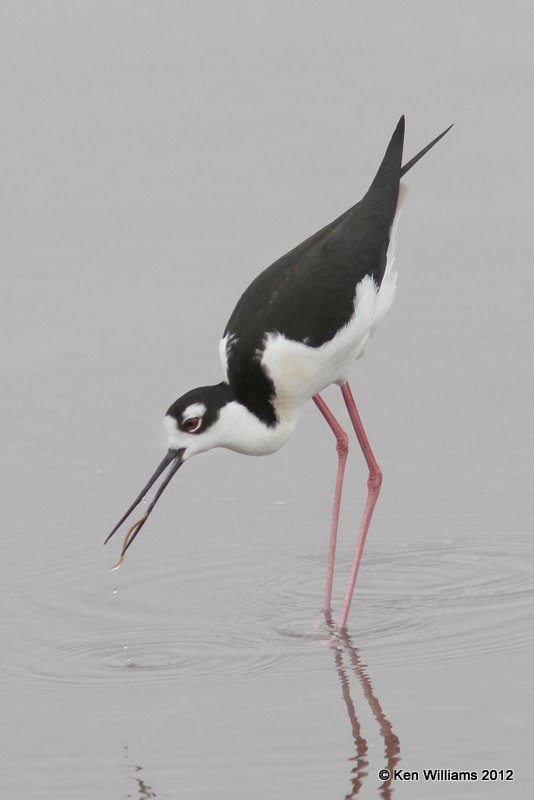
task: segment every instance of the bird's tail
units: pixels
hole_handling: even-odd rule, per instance
[[[382,161],[370,188],[370,191],[385,185],[390,185],[401,178],[441,139],[442,139],[453,126],[451,125],[434,139],[416,155],[402,167],[402,157],[405,127],[405,118],[403,114],[399,121],[389,143]]]
[[[403,114],[400,119],[391,138],[381,163],[368,191],[368,195],[374,195],[385,187],[390,187],[398,184],[400,179],[403,148],[405,128],[405,118]]]

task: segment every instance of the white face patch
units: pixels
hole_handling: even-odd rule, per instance
[[[204,415],[206,411],[206,406],[202,403],[198,402],[190,405],[182,412],[182,422],[188,419],[197,417],[201,419]]]

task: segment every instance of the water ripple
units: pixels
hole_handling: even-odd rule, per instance
[[[256,574],[254,580],[240,562],[226,565],[223,585],[213,577],[210,594],[195,618],[176,617],[176,605],[167,603],[176,584],[175,569],[148,577],[147,583],[159,592],[133,594],[130,587],[123,589],[126,601],[121,607],[96,605],[87,591],[74,592],[76,577],[69,577],[68,564],[63,564],[54,580],[69,590],[70,603],[65,607],[61,592],[48,591],[43,577],[13,587],[13,593],[31,624],[27,637],[20,635],[11,647],[6,645],[0,679],[14,687],[49,681],[74,686],[123,686],[127,683],[179,680],[193,684],[205,680],[301,669],[305,658],[308,670],[323,661],[309,656],[327,645],[329,636],[320,613],[324,575],[324,558],[306,558],[278,563]],[[534,571],[530,540],[475,543],[459,539],[398,545],[366,555],[350,617],[350,634],[356,646],[364,648],[376,663],[413,664],[524,650],[534,645]],[[350,560],[344,559],[337,565],[335,611],[339,609]],[[205,576],[201,566],[187,572],[192,597]],[[41,641],[42,617],[58,622],[57,636],[47,627],[49,638]]]
[[[501,543],[474,543],[458,539],[396,546],[386,552],[370,555],[365,559],[354,598],[349,627],[352,638],[358,646],[372,647],[382,663],[415,663],[522,650],[534,645],[534,627],[532,623],[534,608],[534,567],[530,541],[505,541]],[[264,603],[306,605],[317,591],[317,575],[320,565],[309,562],[278,573],[274,579],[267,579],[259,594]],[[345,559],[338,564],[336,586],[342,585],[351,564]],[[277,632],[283,639],[297,635],[290,624],[279,628]],[[342,600],[339,594],[333,607],[339,609]]]
[[[296,670],[302,657],[309,653],[312,642],[303,640],[281,648],[278,637],[271,635],[263,637],[234,630],[203,630],[202,634],[196,635],[191,628],[152,630],[150,638],[143,638],[144,630],[136,637],[128,636],[128,645],[117,641],[116,630],[98,638],[85,636],[46,645],[38,648],[31,657],[23,651],[2,666],[1,679],[13,686],[45,681],[77,686],[124,686],[128,683],[150,683],[173,680],[196,682],[211,678],[241,677],[288,667],[292,662]],[[322,638],[327,641],[326,630]]]

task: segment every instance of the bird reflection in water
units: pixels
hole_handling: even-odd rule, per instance
[[[332,632],[330,644],[334,654],[336,670],[340,682],[342,695],[350,721],[352,736],[355,748],[355,755],[350,760],[355,762],[351,772],[352,791],[345,795],[345,800],[350,800],[357,797],[361,790],[365,779],[369,774],[368,742],[362,730],[362,726],[357,711],[357,705],[354,701],[349,678],[349,670],[353,671],[363,692],[363,696],[378,725],[380,735],[384,743],[385,762],[373,769],[371,780],[383,768],[387,768],[390,777],[379,786],[379,796],[384,800],[390,800],[393,792],[391,782],[395,767],[400,762],[400,743],[376,696],[357,649],[347,633],[334,633],[332,621],[327,619],[327,623]]]
[[[391,800],[393,792],[391,782],[394,771],[400,760],[400,742],[384,712],[376,695],[359,653],[350,636],[345,632],[336,632],[331,618],[327,616],[327,627],[331,635],[329,644],[334,656],[335,667],[341,688],[341,693],[349,718],[355,753],[349,760],[354,763],[351,772],[351,791],[345,795],[344,800],[351,800],[358,797],[366,779],[370,774],[368,736],[373,735],[371,730],[365,736],[357,706],[365,701],[378,725],[379,732],[384,744],[384,761],[371,769],[371,775],[367,783],[371,782],[381,769],[387,768],[390,777],[378,786],[379,796],[383,800]],[[137,765],[131,778],[137,782],[137,793],[128,793],[125,797],[137,800],[147,800],[158,797],[156,793],[143,779],[139,774],[144,769]],[[357,703],[354,699],[354,693],[349,676],[351,672],[355,675],[363,696]],[[128,750],[127,744],[124,749]]]

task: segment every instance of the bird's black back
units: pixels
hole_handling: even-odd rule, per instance
[[[247,288],[238,302],[225,328],[224,335],[230,337],[227,349],[228,381],[238,400],[269,424],[275,424],[276,419],[271,401],[274,396],[274,387],[260,365],[265,333],[279,332],[289,339],[301,341],[312,347],[318,347],[331,339],[353,317],[356,286],[368,274],[379,287],[384,275],[390,231],[397,206],[401,169],[404,132],[404,116],[395,130],[378,171],[368,191],[360,202],[265,269]]]

